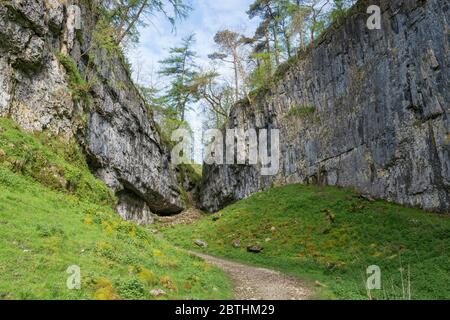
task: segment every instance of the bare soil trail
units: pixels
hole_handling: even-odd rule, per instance
[[[303,284],[297,279],[288,276],[276,271],[251,266],[218,258],[204,254],[189,251],[189,253],[203,259],[210,264],[215,266],[223,270],[227,273],[231,280],[233,288],[233,292],[235,300],[307,300],[312,298],[312,292]]]
[[[204,260],[208,263],[221,269],[229,276],[233,289],[234,299],[239,300],[307,300],[313,298],[313,290],[298,279],[273,270],[251,266],[244,264],[219,258],[197,252],[189,251],[187,252]],[[198,210],[191,208],[178,215],[167,217],[158,217],[157,223],[165,227],[169,227],[181,224],[190,224],[206,216]]]

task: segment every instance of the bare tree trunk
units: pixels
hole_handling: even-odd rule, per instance
[[[303,30],[303,26],[300,32],[300,47],[303,49],[305,49],[305,35]]]
[[[237,59],[238,59],[236,51],[234,54],[233,52],[233,61],[235,77],[235,87],[236,103],[239,99],[239,76],[238,63]]]
[[[274,40],[274,47],[275,61],[277,66],[281,65],[280,64],[279,50],[279,46],[277,32],[275,25],[272,29],[273,30]]]
[[[131,29],[132,29],[139,19],[144,10],[147,5],[149,0],[144,0],[141,5],[137,13],[129,24],[127,28],[118,38],[116,42],[119,44],[121,43],[126,35],[130,33]]]
[[[286,29],[285,28],[283,32],[284,34],[286,44],[286,48],[288,56],[288,58],[291,58],[292,55],[291,44],[290,38]]]

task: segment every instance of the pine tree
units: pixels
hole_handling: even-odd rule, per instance
[[[138,26],[146,26],[146,19],[153,16],[157,13],[161,13],[174,25],[177,19],[185,18],[191,9],[183,0],[104,0],[102,2],[103,6],[102,6],[109,20],[115,29],[115,40],[116,44],[121,44],[126,38],[136,43],[139,39]]]
[[[195,92],[192,91],[192,84],[197,74],[197,67],[195,61],[196,53],[191,49],[195,41],[195,35],[194,34],[182,39],[182,45],[179,47],[169,48],[169,57],[159,62],[162,66],[162,69],[158,72],[172,81],[169,89],[166,93],[166,98],[170,106],[180,120],[184,122],[187,104],[195,100]]]

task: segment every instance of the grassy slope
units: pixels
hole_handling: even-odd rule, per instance
[[[369,202],[346,190],[328,187],[322,189],[312,186],[290,185],[260,193],[230,206],[212,217],[207,217],[192,225],[178,226],[165,230],[166,238],[184,247],[193,248],[192,239],[204,239],[210,246],[203,251],[216,255],[271,268],[327,285],[321,292],[321,296],[331,298],[368,299],[365,287],[367,266],[377,265],[381,268],[383,290],[371,292],[375,299],[399,299],[408,298],[408,282],[411,286],[411,299],[450,299],[450,218],[426,213],[416,209],[407,208],[381,201]],[[265,248],[261,254],[247,253],[245,247],[257,243]],[[240,249],[233,248],[232,243],[238,239],[243,243]],[[407,281],[409,272],[411,281]]]
[[[112,210],[115,199],[104,185],[90,174],[83,158],[75,144],[59,142],[44,135],[34,136],[23,133],[11,121],[0,118],[0,299],[150,299],[149,290],[160,288],[166,291],[170,299],[180,298],[211,299],[231,297],[229,285],[223,273],[173,247],[168,243],[149,234],[145,229],[123,221]],[[66,269],[72,265],[81,266],[82,290],[67,290],[66,283],[68,276]]]

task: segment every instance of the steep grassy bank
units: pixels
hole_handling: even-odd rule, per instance
[[[450,217],[426,213],[418,209],[406,208],[383,201],[368,201],[347,190],[328,187],[322,188],[311,186],[291,185],[284,187],[271,189],[229,206],[213,216],[209,216],[191,225],[178,226],[164,230],[167,239],[187,248],[194,249],[193,239],[200,239],[208,242],[208,248],[199,250],[215,255],[275,269],[315,282],[323,297],[343,299],[368,299],[368,294],[365,287],[367,277],[366,271],[369,266],[376,265],[381,268],[382,290],[375,290],[370,293],[371,297],[378,299],[450,299]],[[246,246],[258,245],[264,250],[258,254],[247,253]],[[240,249],[233,246],[237,240],[241,242]]]
[[[116,200],[106,187],[91,175],[81,154],[75,144],[61,142],[44,134],[38,135],[25,134],[9,120],[0,118],[0,299],[153,299],[150,290],[161,289],[167,293],[159,299],[207,299],[230,298],[230,290],[228,281],[222,272],[178,250],[165,241],[154,237],[143,228],[121,220],[112,209]],[[69,276],[66,271],[72,264],[81,267],[81,290],[68,290],[66,283]]]

